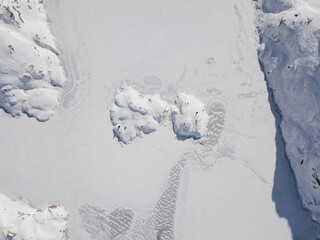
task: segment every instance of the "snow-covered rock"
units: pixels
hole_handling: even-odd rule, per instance
[[[320,223],[320,142],[320,71],[319,67],[320,63],[320,6],[319,2],[310,0],[282,1],[261,0],[257,2],[258,8],[258,13],[261,48],[259,51],[259,57],[269,89],[273,94],[275,102],[279,109],[282,119],[280,127],[286,146],[286,151],[296,178],[298,190],[303,206],[309,210],[314,220]]]
[[[13,116],[18,116],[23,113],[36,118],[40,121],[45,121],[49,119],[59,104],[59,92],[65,80],[65,75],[58,56],[59,52],[52,34],[48,23],[43,1],[35,0],[22,1],[14,0],[3,0],[0,4],[0,32],[1,36],[0,51],[1,55],[0,64],[0,107]]]
[[[68,214],[62,206],[52,205],[43,209],[35,209],[31,207],[26,203],[22,201],[14,201],[5,196],[0,193],[0,240],[32,240],[30,239],[39,240],[61,240],[66,239],[68,218]]]
[[[121,142],[126,143],[130,141],[143,134],[148,134],[155,131],[159,126],[159,125],[168,115],[170,111],[170,107],[168,103],[161,99],[160,94],[152,95],[141,95],[138,91],[131,87],[123,86],[118,91],[114,99],[114,104],[111,108],[110,113],[110,117],[114,128],[113,128],[115,135]]]
[[[175,102],[177,109],[173,111],[172,115],[173,127],[175,133],[179,136],[188,137],[192,137],[196,139],[203,137],[205,134],[207,129],[208,119],[209,117],[205,110],[205,105],[194,97],[195,96],[190,96],[186,94],[181,94],[176,97]]]
[[[177,96],[174,104],[170,104],[161,98],[160,94],[145,95],[141,94],[133,88],[125,85],[118,90],[114,98],[114,103],[110,110],[110,117],[113,127],[114,133],[118,140],[126,144],[136,138],[136,137],[151,133],[157,130],[160,124],[167,120],[172,121],[174,132],[179,136],[187,138],[191,137],[197,139],[202,137],[206,134],[208,119],[208,114],[206,113],[204,104],[202,103],[193,96],[182,93]]]

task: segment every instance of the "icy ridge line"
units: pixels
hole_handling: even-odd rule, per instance
[[[0,194],[0,240],[24,240],[37,239],[50,240],[67,239],[68,214],[63,207],[55,205],[51,205],[43,209],[37,209],[30,207],[25,201],[14,201],[2,194]]]
[[[30,117],[34,117],[39,121],[48,121],[59,105],[59,98],[61,89],[65,81],[65,74],[59,58],[59,50],[56,44],[54,36],[51,34],[50,27],[48,22],[43,0],[30,0],[26,1],[18,0],[4,0],[0,2],[0,30],[1,38],[0,51],[2,56],[0,60],[0,108],[13,116],[20,116],[23,112]]]
[[[286,0],[277,1],[265,0],[257,0],[258,22],[258,27],[260,38],[259,60],[269,88],[273,94],[275,103],[280,111],[281,119],[280,129],[285,143],[285,149],[297,182],[298,191],[303,205],[311,214],[313,220],[320,224],[320,141],[320,68],[320,5],[319,1],[307,0],[298,0],[294,1]]]
[[[170,104],[161,98],[160,94],[146,95],[142,95],[135,89],[124,84],[117,92],[114,98],[114,102],[110,110],[110,117],[113,127],[114,134],[120,142],[127,144],[137,137],[141,137],[142,135],[151,133],[157,130],[161,124],[167,121],[172,121],[173,129],[178,138],[182,139],[191,138],[198,139],[202,137],[206,134],[208,121],[209,117],[205,110],[205,105],[198,100],[193,96],[182,93],[175,98],[174,104]]]

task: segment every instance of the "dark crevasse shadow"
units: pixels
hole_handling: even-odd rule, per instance
[[[311,218],[307,210],[303,208],[298,193],[296,185],[296,180],[295,178],[285,151],[285,146],[283,138],[281,134],[280,128],[281,116],[275,103],[272,90],[268,88],[269,96],[269,101],[272,112],[275,118],[276,132],[275,140],[276,144],[276,167],[274,177],[274,184],[272,192],[272,198],[275,203],[276,210],[279,216],[283,218],[286,218],[291,229],[293,240],[313,240],[317,239],[317,232],[318,230],[317,225]]]

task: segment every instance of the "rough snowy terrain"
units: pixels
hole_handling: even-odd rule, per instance
[[[260,38],[261,38],[261,45],[259,53],[259,57],[268,85],[281,116],[281,130],[285,143],[285,148],[297,181],[297,185],[302,204],[305,208],[309,210],[314,220],[320,223],[320,166],[319,159],[320,147],[319,143],[320,131],[320,100],[319,96],[320,88],[320,72],[319,68],[320,62],[320,2],[310,0],[282,1],[275,3],[273,1],[266,0],[258,2]]]
[[[174,104],[170,104],[161,98],[159,94],[151,95],[143,95],[133,88],[123,85],[117,92],[114,98],[114,103],[110,111],[110,117],[113,127],[114,133],[118,140],[126,144],[134,139],[138,136],[151,133],[155,131],[166,121],[172,121],[173,130],[177,135],[178,138],[191,138],[198,139],[204,136],[207,132],[208,114],[206,113],[204,104],[198,101],[195,97],[182,93],[175,98]]]
[[[317,237],[317,226],[301,205],[278,131],[278,119],[274,117],[274,105],[270,110],[269,94],[259,64],[257,53],[259,38],[256,27],[257,19],[255,5],[251,0],[221,0],[185,1],[175,0],[151,1],[139,0],[132,1],[105,0],[54,0],[46,2],[46,12],[61,52],[59,56],[67,75],[63,89],[44,76],[45,86],[54,91],[61,90],[59,111],[49,121],[37,122],[23,114],[18,118],[13,118],[4,111],[0,111],[0,191],[12,199],[22,198],[30,200],[30,206],[49,206],[53,201],[61,204],[69,212],[68,238],[78,240],[99,239],[130,240],[164,240],[261,239],[270,240],[296,239],[313,240]],[[45,107],[35,117],[44,121],[53,108]],[[123,128],[129,128],[133,131],[127,135],[117,131],[120,123]],[[152,123],[144,133],[141,128],[141,122]],[[17,80],[14,88],[26,92],[23,85]],[[207,122],[199,127],[196,123],[200,117]],[[113,137],[118,135],[122,142],[133,141],[128,144],[121,144]],[[21,113],[25,110],[10,105],[11,109]],[[121,82],[127,82],[128,87],[121,92]],[[262,6],[269,9],[275,6],[266,2]],[[56,97],[51,99],[56,110],[58,102]],[[46,52],[58,57],[52,50],[45,48]],[[284,10],[287,5],[281,5],[279,9]],[[5,205],[13,203],[9,199]],[[60,66],[53,68],[62,71]],[[15,63],[11,67],[21,66]],[[149,104],[148,98],[154,99]],[[41,85],[40,90],[47,89]]]
[[[35,209],[29,206],[26,202],[20,201],[14,201],[1,194],[0,195],[0,240],[29,240],[33,239],[60,240],[67,239],[67,227],[68,213],[63,209],[65,208],[55,205],[50,205],[49,207],[42,209]]]
[[[40,121],[47,121],[58,107],[59,101],[59,91],[65,80],[64,72],[58,57],[59,51],[55,43],[55,39],[51,33],[44,8],[44,2],[37,0],[2,0],[0,3],[0,33],[1,37],[0,50],[1,54],[0,63],[0,107],[13,116],[18,116],[24,113],[31,117],[35,117]]]

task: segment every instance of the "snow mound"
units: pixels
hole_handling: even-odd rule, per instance
[[[320,146],[319,142],[320,134],[320,71],[319,67],[320,63],[320,6],[315,5],[316,1],[309,0],[285,1],[280,1],[279,9],[273,9],[273,13],[269,13],[270,8],[266,9],[266,6],[271,6],[274,1],[268,0],[260,0],[258,4],[259,29],[260,33],[261,48],[259,51],[259,59],[267,81],[268,86],[274,97],[274,101],[278,107],[282,118],[280,126],[283,138],[286,144],[286,152],[297,181],[297,185],[299,193],[303,206],[309,210],[313,219],[320,223],[320,164],[319,160],[320,154]]]
[[[49,27],[43,1],[34,0],[26,1],[19,1],[3,0],[0,4],[0,32],[2,40],[0,46],[0,52],[2,56],[0,60],[0,107],[13,116],[18,116],[24,113],[31,117],[35,117],[40,121],[45,121],[49,119],[59,104],[59,92],[65,80],[65,75],[58,56],[59,52],[52,34]]]
[[[0,195],[0,240],[19,240],[42,239],[49,240],[66,239],[67,229],[68,214],[63,207],[52,205],[43,209],[34,209],[24,202],[20,201],[14,201],[1,194]]]
[[[130,141],[143,134],[148,134],[155,131],[159,126],[159,125],[168,115],[170,111],[170,106],[163,100],[161,98],[159,94],[153,95],[142,95],[136,90],[131,87],[126,87],[126,86],[119,89],[114,99],[114,104],[110,111],[110,115],[112,123],[114,127],[113,129],[115,134],[119,140],[124,143],[128,143]]]
[[[113,127],[114,133],[118,140],[126,144],[138,137],[140,137],[144,134],[148,134],[157,130],[164,121],[172,121],[174,132],[179,136],[187,138],[191,137],[197,139],[203,137],[206,132],[208,120],[208,116],[205,110],[204,104],[199,101],[194,97],[183,93],[176,97],[175,104],[170,104],[161,98],[160,94],[143,95],[133,88],[129,86],[122,86],[117,92],[114,98],[114,103],[110,110],[110,117]]]
[[[192,137],[196,139],[200,138],[204,136],[207,130],[207,126],[209,117],[205,110],[205,105],[199,101],[193,96],[188,95],[183,93],[178,95],[175,100],[175,104],[178,110],[174,110],[172,114],[173,128],[175,133],[179,136],[188,137]]]

